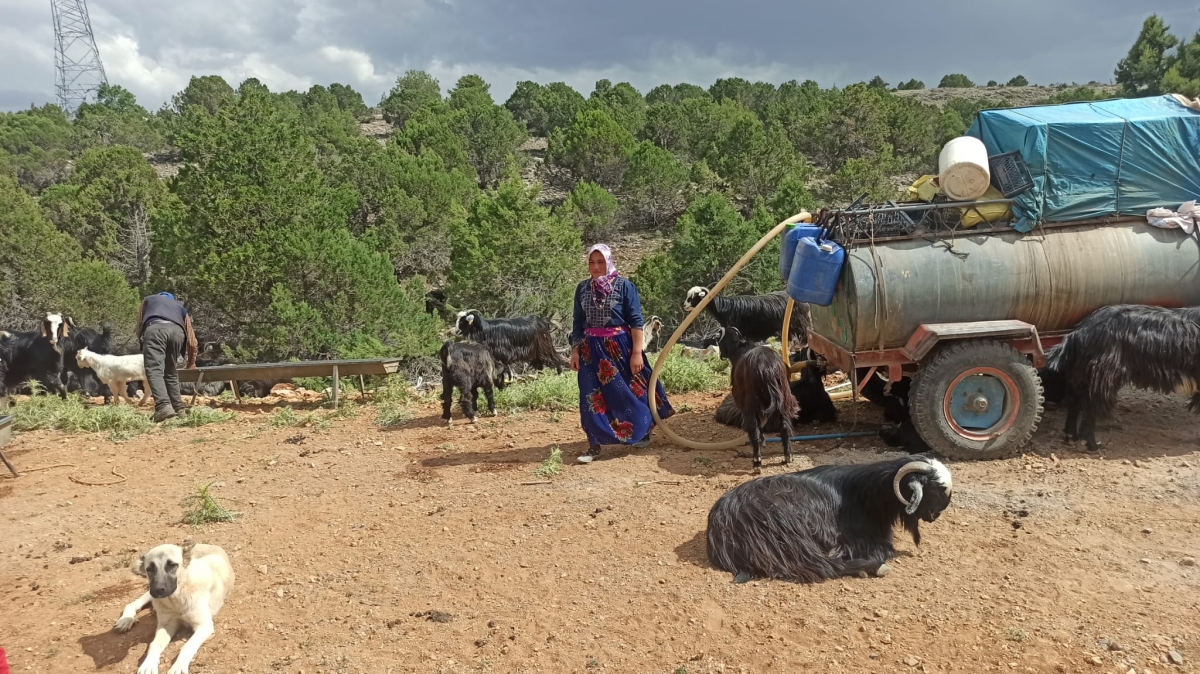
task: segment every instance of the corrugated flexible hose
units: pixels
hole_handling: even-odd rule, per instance
[[[660,417],[657,408],[655,388],[667,358],[679,339],[712,300],[737,274],[747,264],[773,239],[778,236],[791,224],[803,221],[810,216],[806,211],[783,220],[765,235],[738,260],[692,311],[688,313],[659,353],[654,365],[648,387],[650,411],[656,425],[673,443],[687,448],[701,450],[725,450],[736,449],[747,444],[747,438],[741,438],[715,443],[707,443],[690,440],[677,435]],[[781,344],[785,353],[788,349],[789,325],[795,303],[789,296],[782,327]],[[852,397],[853,391],[831,393],[834,400]],[[805,363],[798,363],[789,369],[795,373],[803,369]]]

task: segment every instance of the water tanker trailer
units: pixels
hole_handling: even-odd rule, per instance
[[[844,263],[829,306],[813,305],[809,346],[851,377],[858,390],[873,375],[895,382],[911,376],[909,408],[915,429],[932,449],[952,458],[993,458],[1013,453],[1026,443],[1038,425],[1042,412],[1041,384],[1036,368],[1044,366],[1046,352],[1082,318],[1100,307],[1116,304],[1200,305],[1200,245],[1181,230],[1150,227],[1144,218],[1075,223],[1049,223],[1028,234],[1003,226],[985,231],[844,241]]]
[[[1200,198],[1200,102],[1177,96],[980,112],[957,152],[973,143],[981,150],[986,192],[972,201],[951,200],[935,185],[906,202],[862,205],[795,216],[774,228],[733,267],[704,300],[709,301],[771,238],[784,234],[780,263],[791,299],[808,304],[813,322],[806,339],[812,350],[849,375],[857,392],[873,376],[896,382],[910,378],[908,408],[915,430],[934,452],[958,459],[996,458],[1017,452],[1029,440],[1040,422],[1044,403],[1038,369],[1045,365],[1046,353],[1087,314],[1114,303],[1175,307],[1200,305],[1200,225],[1172,228],[1148,221],[1147,212],[1160,207],[1185,213],[1188,201]],[[667,428],[666,435],[688,446],[706,449],[733,448],[737,441],[708,445],[679,439]],[[689,315],[666,345],[668,350],[692,321]],[[662,367],[661,355],[651,380]]]

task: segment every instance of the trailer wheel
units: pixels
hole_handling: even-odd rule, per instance
[[[944,345],[914,375],[909,401],[910,413],[915,429],[932,450],[949,458],[969,460],[1000,458],[1014,453],[1028,442],[1038,425],[1043,411],[1043,392],[1037,372],[1018,351],[1005,343],[990,341],[973,341]]]

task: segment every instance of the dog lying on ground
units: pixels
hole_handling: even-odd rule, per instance
[[[181,627],[190,628],[193,633],[182,648],[168,674],[187,674],[189,666],[201,645],[214,634],[213,617],[217,614],[234,585],[234,573],[226,553],[218,545],[194,544],[189,537],[182,545],[164,544],[156,547],[140,557],[132,571],[148,579],[149,591],[125,607],[114,628],[122,633],[131,629],[137,620],[136,613],[148,604],[152,605],[157,618],[157,630],[137,674],[158,674],[160,656]]]

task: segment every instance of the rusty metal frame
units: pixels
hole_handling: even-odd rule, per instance
[[[848,374],[855,383],[855,394],[860,393],[863,385],[880,368],[888,368],[888,381],[895,382],[903,379],[903,366],[918,364],[941,342],[968,339],[991,338],[1008,344],[1021,353],[1031,357],[1034,367],[1041,368],[1045,366],[1045,352],[1062,341],[1067,332],[1059,332],[1040,335],[1035,326],[1019,321],[985,321],[959,323],[923,324],[913,334],[904,348],[852,352],[839,346],[829,339],[810,330],[808,334],[808,346],[838,369]],[[861,382],[855,381],[856,370],[863,367],[870,368],[869,376]]]

